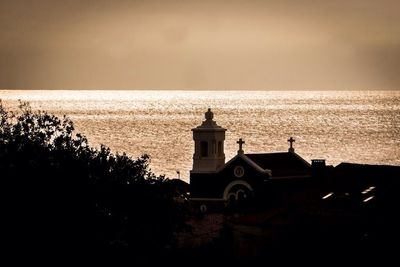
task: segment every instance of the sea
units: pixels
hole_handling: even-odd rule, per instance
[[[328,165],[336,165],[342,162],[350,162],[370,164],[400,165],[400,91],[189,91],[167,90],[20,90],[0,90],[0,97],[4,106],[12,110],[17,110],[19,100],[28,101],[33,110],[44,110],[59,116],[66,115],[74,122],[76,131],[85,135],[92,146],[98,147],[103,144],[111,148],[114,153],[126,153],[134,158],[144,154],[150,155],[150,168],[155,174],[189,181],[194,146],[191,129],[200,125],[208,108],[213,111],[215,121],[221,126],[227,129],[225,144],[226,161],[236,155],[238,148],[236,141],[241,138],[245,141],[244,148],[245,153],[267,153],[288,151],[288,137],[295,138],[294,151],[308,161],[315,159],[325,159]]]

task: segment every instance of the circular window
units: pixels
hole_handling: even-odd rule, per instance
[[[237,177],[242,177],[244,174],[244,168],[241,166],[236,166],[234,169],[234,175]]]

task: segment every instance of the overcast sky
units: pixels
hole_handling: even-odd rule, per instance
[[[400,89],[400,0],[350,0],[320,1],[304,0],[254,1],[217,1],[169,1],[67,0],[0,0],[0,88],[71,89],[241,89],[245,90],[316,89]]]

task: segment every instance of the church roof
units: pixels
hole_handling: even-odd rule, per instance
[[[280,177],[303,176],[307,176],[311,175],[311,168],[310,164],[294,152],[284,152],[282,153],[271,153],[249,154],[245,154],[248,158],[256,164],[263,169],[268,169],[272,171],[272,177]]]

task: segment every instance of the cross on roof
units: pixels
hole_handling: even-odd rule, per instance
[[[239,143],[239,148],[238,153],[243,153],[242,145],[246,142],[241,139],[243,138],[240,138],[237,142],[238,145]]]
[[[287,140],[290,144],[289,152],[290,151],[294,151],[293,146],[294,141],[295,143],[295,139],[292,137],[291,137]]]

